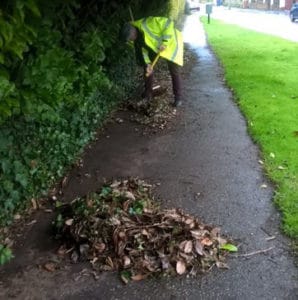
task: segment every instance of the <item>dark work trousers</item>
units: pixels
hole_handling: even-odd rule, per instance
[[[180,71],[180,66],[172,62],[167,60],[168,67],[172,80],[173,93],[175,98],[175,100],[181,100],[182,93],[181,88],[182,90],[182,81]],[[144,66],[145,89],[144,97],[148,98],[152,98],[153,80],[154,79],[153,72],[150,76],[146,77],[146,66]]]

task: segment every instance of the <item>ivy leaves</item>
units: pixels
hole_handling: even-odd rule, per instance
[[[116,42],[120,22],[126,17],[126,12],[120,9],[107,20],[98,12],[103,9],[101,1],[96,1],[92,4],[96,9],[92,10],[81,0],[58,1],[32,0],[5,0],[0,2],[0,176],[0,226],[8,224],[17,210],[26,207],[28,198],[44,196],[52,183],[64,174],[65,168],[71,164],[81,150],[93,137],[99,125],[124,94],[124,87],[128,90],[133,83],[134,66],[132,62],[133,54],[123,50]],[[136,207],[134,211],[138,212],[140,208]]]
[[[0,244],[0,266],[6,263],[7,262],[13,257],[12,252],[9,248],[4,246],[5,245]]]

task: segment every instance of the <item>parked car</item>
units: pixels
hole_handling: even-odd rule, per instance
[[[298,3],[297,3],[293,4],[293,5],[290,11],[290,18],[292,22],[295,22],[296,19],[298,19]]]
[[[200,4],[199,0],[187,0],[187,4],[190,10],[200,10]]]

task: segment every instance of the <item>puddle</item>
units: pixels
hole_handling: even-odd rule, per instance
[[[203,26],[199,19],[200,17],[199,13],[195,13],[187,17],[184,27],[183,32],[184,42],[188,44],[197,54],[201,58],[205,60],[211,60],[212,56],[208,47],[205,31],[204,32]]]

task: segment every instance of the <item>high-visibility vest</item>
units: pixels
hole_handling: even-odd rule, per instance
[[[174,27],[174,22],[168,18],[162,17],[149,17],[134,21],[130,23],[137,28],[143,33],[144,37],[145,44],[152,49],[155,53],[159,53],[159,48],[161,45],[165,45],[166,49],[160,52],[160,56],[181,66],[183,65],[183,42],[182,33]],[[146,49],[142,49],[145,62],[147,63],[148,59]]]

